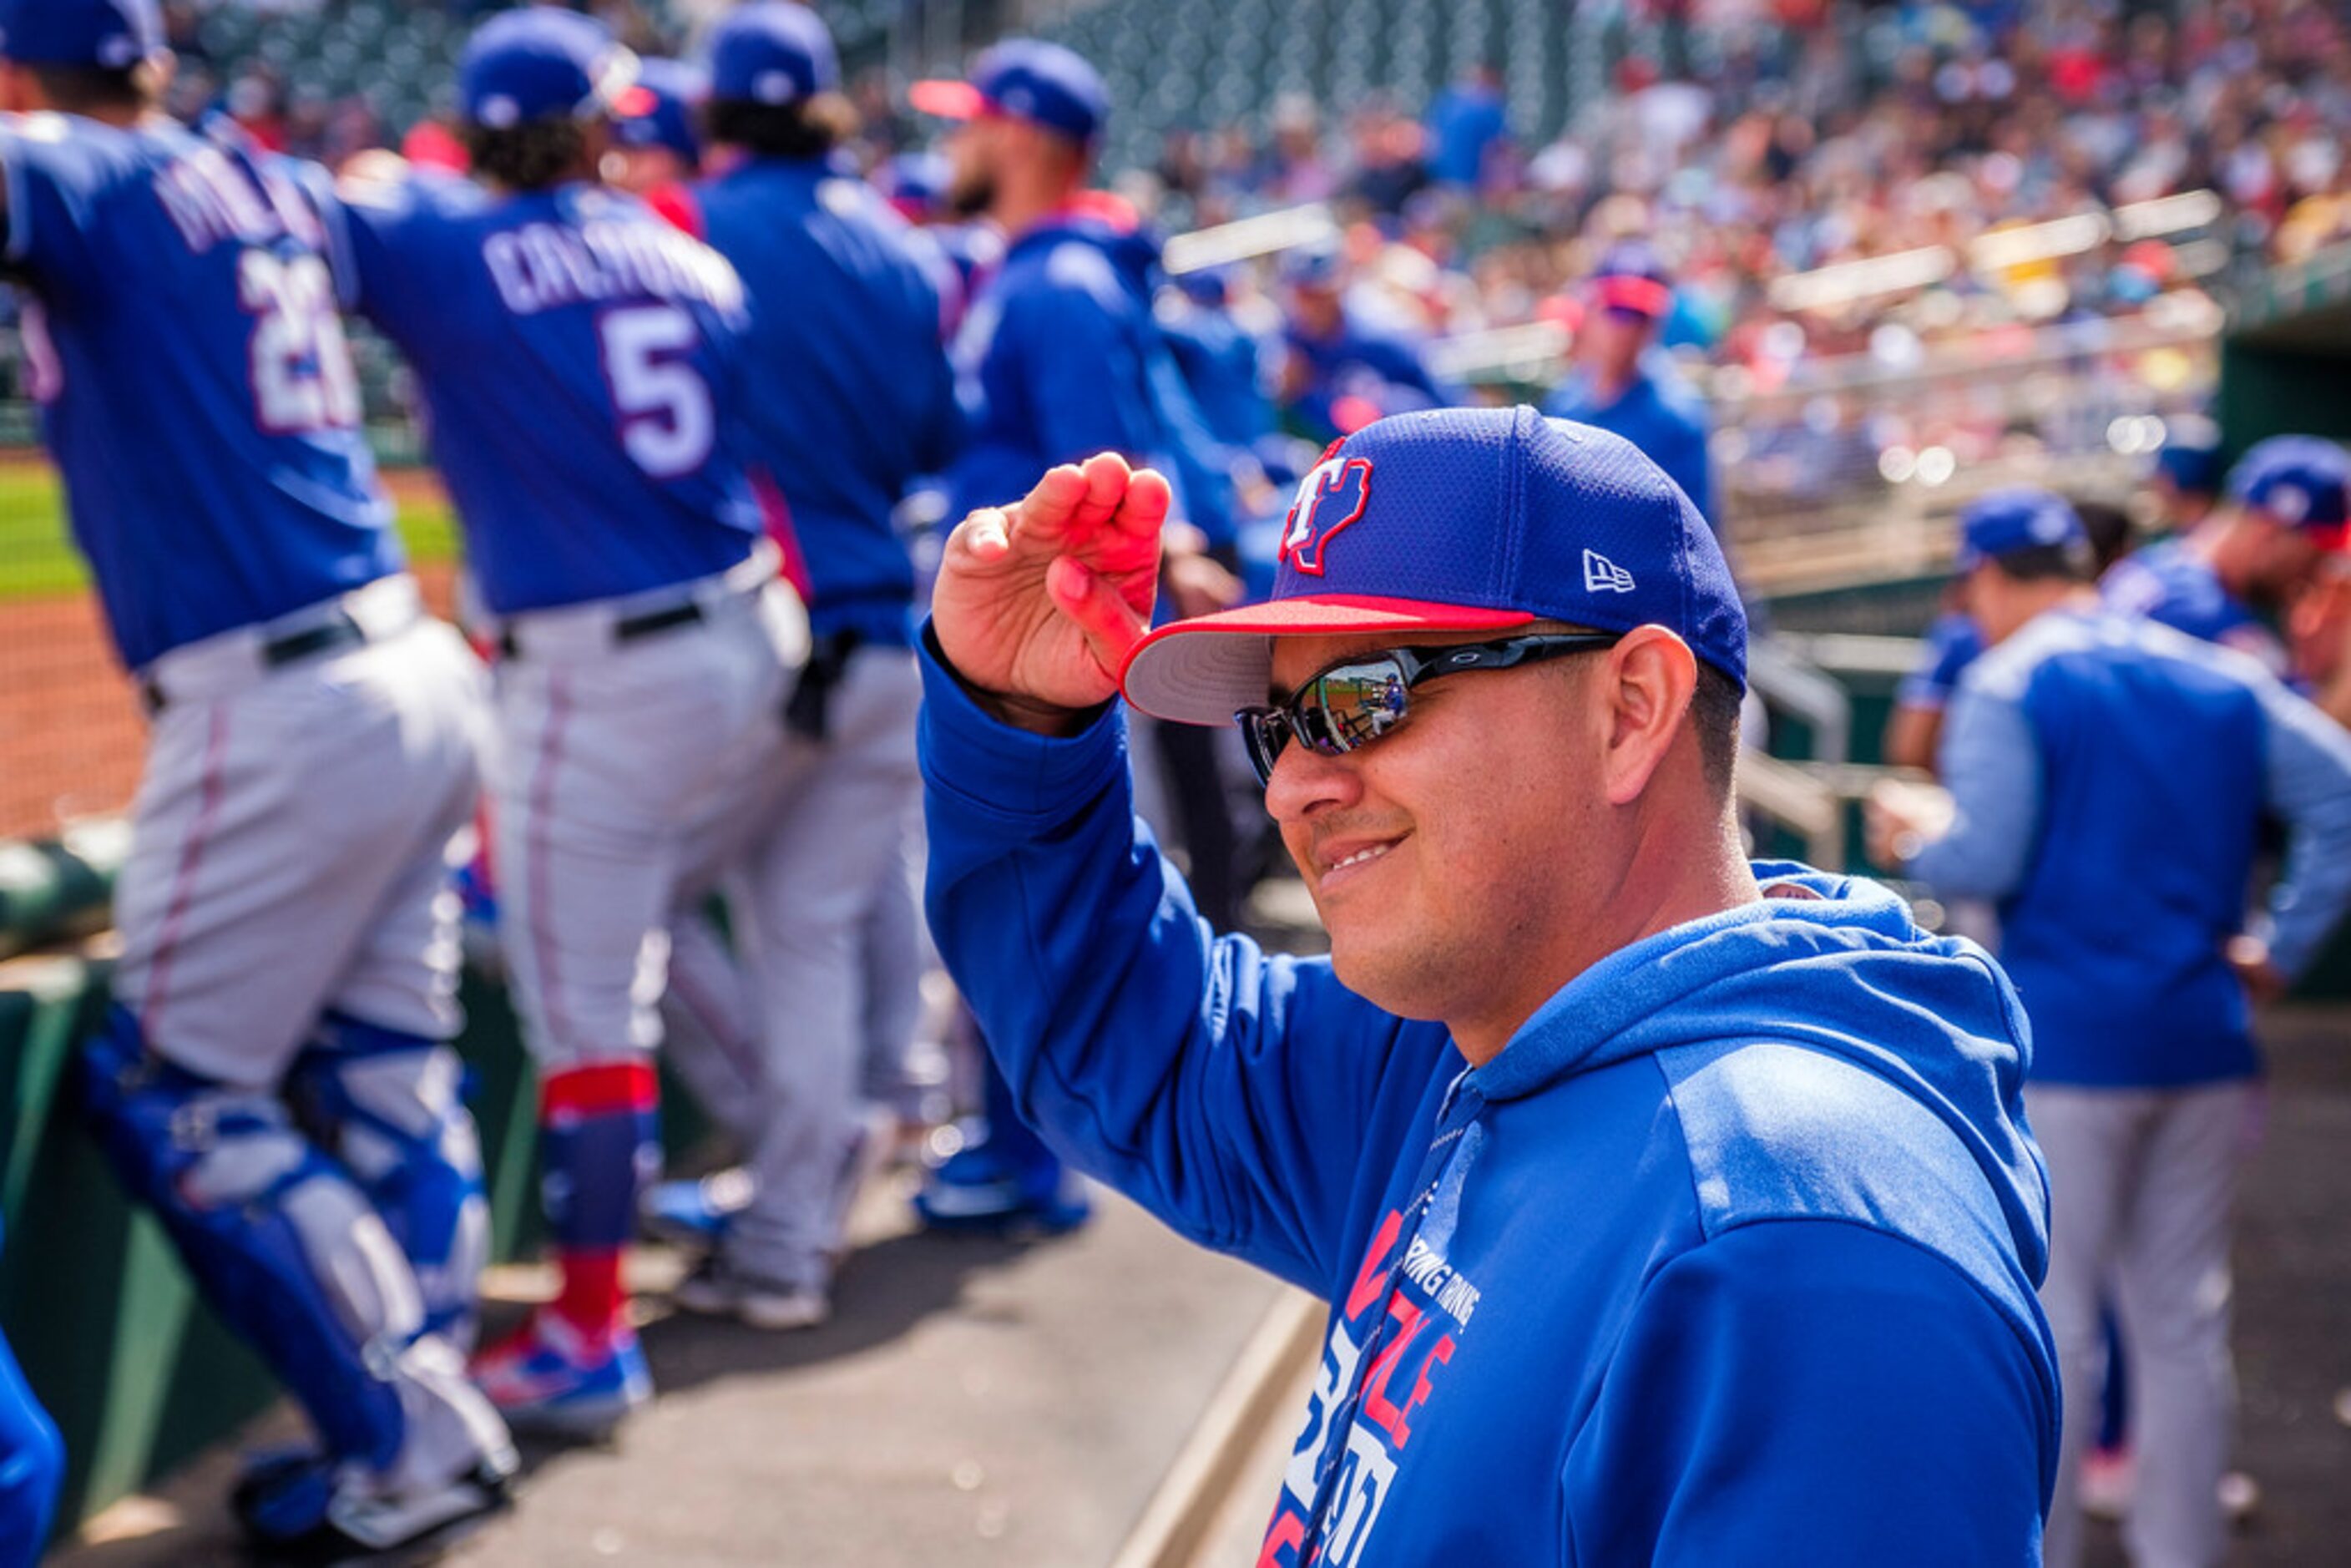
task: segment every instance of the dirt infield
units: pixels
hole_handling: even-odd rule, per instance
[[[115,659],[95,597],[85,592],[63,599],[18,601],[0,607],[0,839],[47,836],[76,818],[120,812],[129,804],[136,783],[146,727],[135,693]],[[428,601],[438,612],[447,612],[454,570],[446,562],[417,569]]]

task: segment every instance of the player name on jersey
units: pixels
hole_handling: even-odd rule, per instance
[[[744,309],[745,291],[733,268],[707,247],[667,226],[637,222],[590,220],[575,227],[538,222],[490,235],[483,243],[483,255],[507,309],[525,316],[564,306],[632,298],[695,298],[732,316]]]

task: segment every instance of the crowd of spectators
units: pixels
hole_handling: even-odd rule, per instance
[[[1802,391],[1824,363],[1901,373],[1957,356],[1977,364],[2013,361],[2050,326],[2080,326],[2085,352],[2103,350],[2117,320],[2191,329],[2215,321],[2214,293],[2351,235],[2351,26],[2323,0],[2185,0],[2156,8],[2111,0],[1978,0],[1862,8],[1803,0],[1633,0],[1628,28],[1610,37],[1614,78],[1554,141],[1517,137],[1499,68],[1471,68],[1419,110],[1377,95],[1335,113],[1301,94],[1278,97],[1258,122],[1168,129],[1150,166],[1112,171],[1119,189],[1166,229],[1196,228],[1297,204],[1332,203],[1356,302],[1428,339],[1549,321],[1572,337],[1586,304],[1580,287],[1609,244],[1635,234],[1652,241],[1676,282],[1661,341],[1723,395]],[[335,100],[249,64],[216,68],[204,58],[192,0],[177,0],[172,20],[187,53],[178,108],[219,104],[269,144],[336,162],[362,148],[407,137],[429,153],[437,130],[385,124],[364,97]],[[875,166],[929,134],[876,69],[852,86],[866,123],[862,154]],[[1865,427],[1870,413],[1851,405],[1809,416],[1868,471],[1890,450],[1952,437]],[[2129,361],[2124,373],[2146,393],[2192,404],[2199,371],[2177,355]],[[658,51],[674,8],[592,0],[624,37]],[[1954,440],[1962,464],[2008,436],[2015,414],[2002,408]],[[2139,398],[2081,420],[2097,438]]]

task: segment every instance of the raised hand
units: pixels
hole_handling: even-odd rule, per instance
[[[1071,716],[1113,696],[1123,659],[1147,629],[1156,585],[1162,529],[1171,500],[1167,482],[1152,469],[1132,470],[1119,455],[1103,453],[1080,466],[1064,465],[1049,471],[1019,506],[976,511],[957,527],[947,543],[933,601],[933,622],[942,652],[967,685],[1007,720],[1046,732],[1065,727]]]

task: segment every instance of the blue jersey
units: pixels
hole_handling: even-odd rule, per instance
[[[1336,405],[1344,398],[1366,402],[1379,416],[1456,404],[1463,401],[1458,391],[1438,381],[1426,362],[1420,345],[1410,338],[1364,321],[1350,308],[1339,331],[1327,338],[1311,336],[1293,324],[1285,336],[1288,350],[1303,368],[1303,384],[1282,411],[1312,441],[1322,444],[1345,434],[1338,427]]]
[[[747,454],[780,490],[813,587],[811,619],[820,635],[852,628],[868,641],[909,643],[914,572],[892,514],[912,479],[946,467],[959,425],[953,381],[943,345],[941,303],[912,230],[870,187],[820,162],[769,160],[747,162],[695,191],[704,235],[736,267],[763,308],[753,321],[745,366]]]
[[[1714,507],[1705,411],[1695,392],[1666,365],[1648,361],[1617,398],[1600,404],[1585,374],[1574,372],[1555,390],[1542,410],[1548,415],[1591,424],[1629,440],[1668,475],[1719,532],[1720,524]]]
[[[2147,617],[2196,638],[2231,647],[2252,656],[2273,674],[2285,674],[2290,661],[2279,637],[2243,603],[2229,592],[2210,563],[2179,538],[2154,544],[2118,562],[2101,581],[2101,595],[2107,604],[2121,612]]]
[[[448,177],[421,176],[350,190],[336,208],[339,269],[346,303],[375,322],[403,351],[421,379],[434,452],[466,530],[469,561],[487,606],[499,615],[622,596],[721,572],[747,558],[764,521],[739,454],[738,346],[749,317],[741,283],[727,262],[632,198],[583,184],[502,196]]]
[[[949,473],[950,517],[1019,500],[1050,466],[1111,450],[1167,469],[1176,466],[1174,445],[1162,406],[1162,371],[1173,374],[1151,310],[1149,275],[1156,255],[1147,239],[1095,218],[1073,214],[1047,221],[1013,242],[998,272],[983,286],[962,323],[953,350],[960,392],[972,438]]]
[[[2246,925],[2245,898],[2264,811],[2287,823],[2290,846],[2265,932],[2273,963],[2290,976],[2306,966],[2351,897],[2351,737],[2252,664],[2143,620],[2096,610],[2045,612],[1979,659],[1961,678],[1944,733],[1939,768],[1958,811],[1952,830],[1913,859],[1911,873],[1946,894],[2000,900],[2002,963],[2020,990],[2032,1026],[2037,1082],[2098,1087],[2168,1088],[2246,1077],[2257,1070],[2244,991],[2225,960],[2226,941]]]
[[[6,169],[6,270],[28,289],[25,340],[46,441],[63,473],[75,537],[90,562],[120,657],[134,669],[179,645],[242,625],[268,622],[394,571],[402,559],[361,434],[358,386],[340,329],[317,214],[304,187],[319,172],[158,118],[130,130],[55,113],[0,120],[0,162]]]
[[[1228,446],[1248,449],[1273,431],[1272,413],[1265,384],[1262,346],[1227,310],[1213,307],[1186,306],[1165,316],[1161,324],[1167,348],[1199,410],[1209,435]]]

